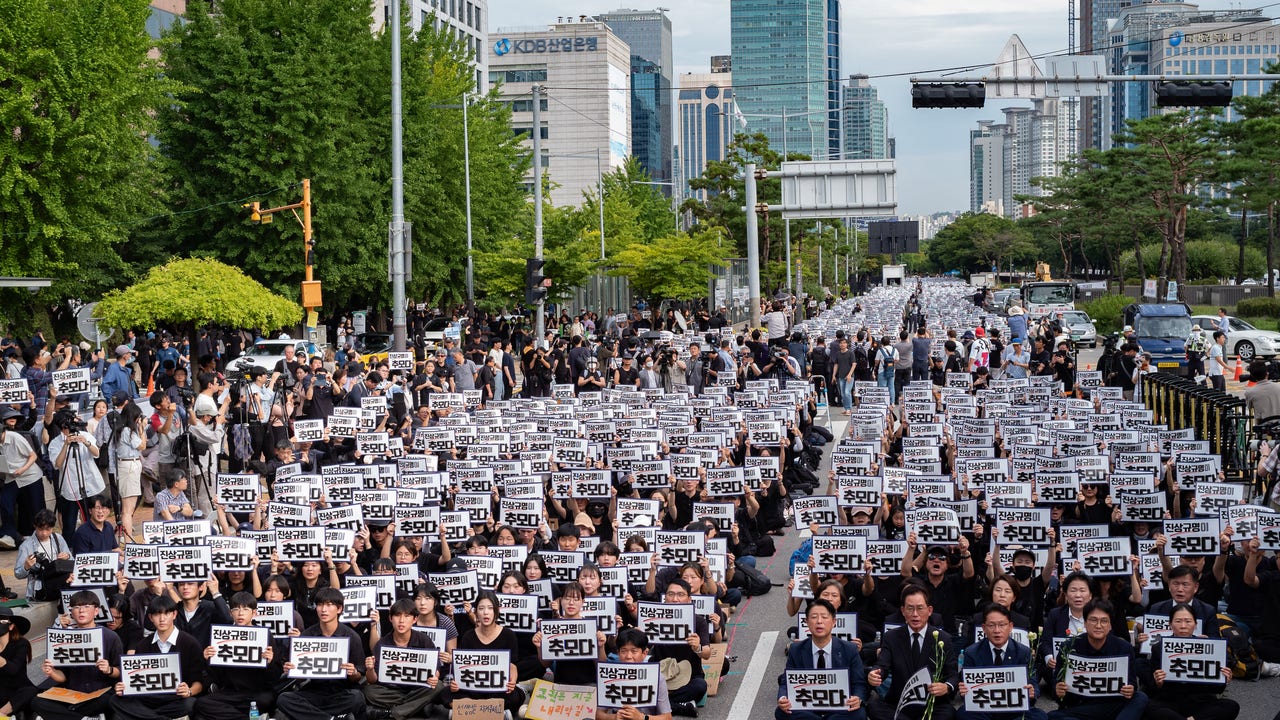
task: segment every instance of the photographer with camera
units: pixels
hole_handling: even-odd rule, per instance
[[[19,547],[14,569],[15,578],[27,580],[26,598],[30,601],[55,601],[60,599],[60,590],[66,586],[72,567],[72,555],[67,540],[53,531],[58,518],[52,511],[45,509],[37,513],[34,521],[35,533],[27,537]]]
[[[104,491],[105,485],[95,461],[100,451],[91,434],[87,432],[87,425],[73,410],[65,409],[57,412],[54,419],[54,428],[57,433],[49,442],[48,453],[57,472],[58,508],[62,523],[62,533],[68,539],[74,534],[77,524],[81,501]]]

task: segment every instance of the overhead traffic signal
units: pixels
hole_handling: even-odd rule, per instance
[[[1155,83],[1156,103],[1157,107],[1225,107],[1230,105],[1232,98],[1232,83],[1228,81],[1195,82],[1189,81],[1163,81]]]
[[[525,281],[525,299],[527,304],[532,305],[540,303],[546,296],[552,281],[542,274],[545,264],[544,260],[530,258],[526,260]]]
[[[931,83],[927,84],[913,84],[912,91],[912,108],[980,108],[984,106],[986,90],[983,83]]]

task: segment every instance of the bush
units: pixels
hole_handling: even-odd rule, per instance
[[[1107,295],[1080,305],[1080,309],[1087,313],[1095,322],[1099,333],[1102,334],[1118,332],[1122,326],[1122,314],[1124,307],[1133,302],[1129,297],[1122,295]]]
[[[1236,305],[1234,314],[1239,317],[1246,318],[1273,318],[1280,317],[1280,298],[1266,297],[1250,298],[1242,300]]]

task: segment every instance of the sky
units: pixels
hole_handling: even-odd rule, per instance
[[[969,208],[968,132],[982,119],[1002,119],[1001,108],[1026,103],[988,99],[986,107],[978,110],[911,109],[909,75],[878,77],[898,74],[937,75],[940,69],[993,63],[1012,34],[1017,34],[1033,55],[1065,54],[1068,44],[1068,0],[842,0],[842,76],[867,73],[888,108],[890,133],[896,140],[899,213],[916,215]],[[673,28],[673,48],[676,73],[707,72],[711,55],[730,54],[730,0],[696,0],[650,5],[593,0],[568,3],[545,0],[489,0],[489,31],[491,36],[503,27],[550,24],[566,13],[590,15],[629,6],[640,10],[668,6]],[[1210,0],[1200,4],[1204,9],[1220,9],[1227,3]],[[983,68],[969,74],[983,75]]]

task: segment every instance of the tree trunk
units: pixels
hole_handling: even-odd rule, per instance
[[[1238,267],[1236,277],[1236,285],[1243,284],[1245,273],[1245,250],[1248,237],[1248,209],[1242,206],[1241,211],[1241,222],[1240,237],[1238,245]]]
[[[1157,299],[1163,296],[1166,290],[1169,272],[1169,264],[1170,247],[1169,232],[1171,228],[1172,221],[1169,221],[1171,225],[1166,227],[1166,232],[1162,243],[1160,259],[1158,267],[1157,288]]]
[[[1267,255],[1266,270],[1267,274],[1268,294],[1269,297],[1275,297],[1275,274],[1273,268],[1275,268],[1276,226],[1276,202],[1272,201],[1268,206],[1268,239],[1266,257]]]
[[[1135,259],[1139,282],[1140,286],[1146,277],[1145,263],[1142,256],[1141,235],[1135,227],[1133,234],[1133,239],[1135,251]],[[1123,267],[1121,267],[1121,273],[1123,277]]]
[[[1179,298],[1184,291],[1187,273],[1186,262],[1186,247],[1185,240],[1188,209],[1186,205],[1182,205],[1176,211],[1173,218],[1173,233],[1171,238],[1172,270],[1173,277],[1178,282]]]

